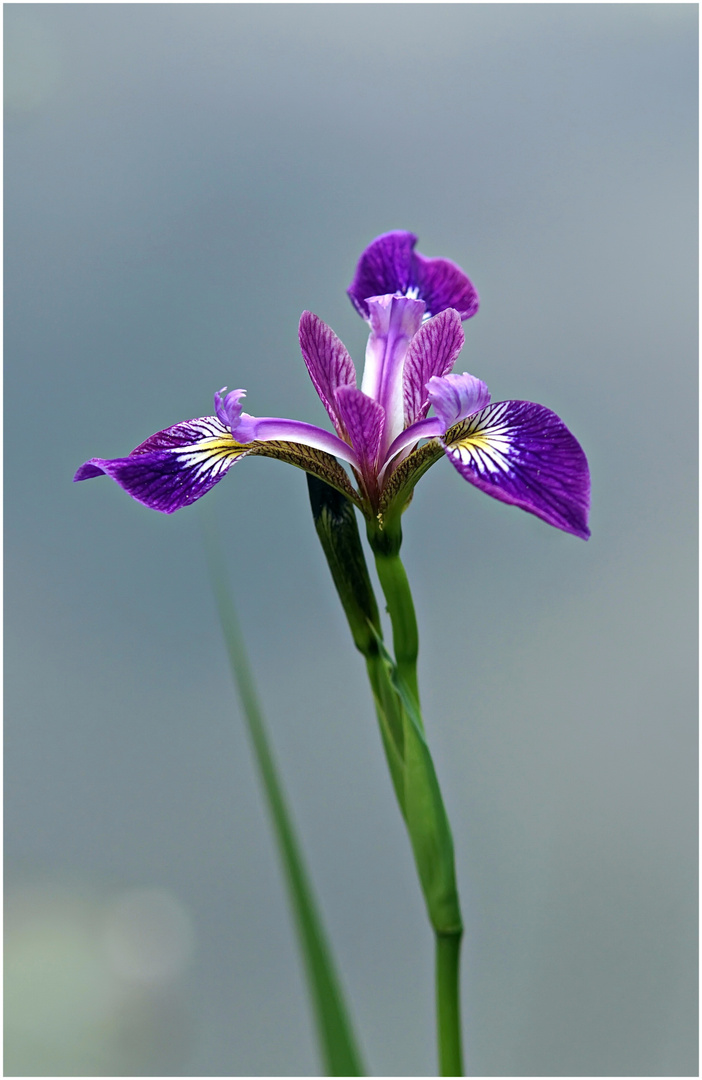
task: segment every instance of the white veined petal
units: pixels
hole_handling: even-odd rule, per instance
[[[448,431],[445,453],[462,476],[483,491],[504,502],[521,507],[557,527],[583,538],[589,536],[588,519],[590,481],[586,458],[578,442],[556,414],[538,404],[522,401],[505,401],[488,406]]]
[[[459,440],[447,446],[447,453],[461,461],[466,466],[471,465],[481,473],[503,473],[510,476],[513,472],[514,458],[519,452],[515,445],[507,415],[507,403],[503,402],[480,411],[466,422],[466,430]]]

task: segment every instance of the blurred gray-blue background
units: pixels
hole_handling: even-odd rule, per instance
[[[475,1075],[696,1075],[696,395],[697,5],[6,5],[6,97],[6,1074],[311,1074],[318,1068],[298,957],[256,776],[228,672],[204,565],[200,507],[166,518],[137,505],[107,479],[72,486],[72,473],[86,457],[123,455],[156,429],[209,411],[216,388],[246,386],[250,412],[325,422],[296,345],[299,313],[309,307],[331,325],[362,363],[366,330],[344,295],[359,253],[377,233],[400,227],[417,232],[423,254],[454,258],[475,281],[483,301],[458,364],[488,382],[494,399],[529,398],[557,410],[586,448],[593,473],[592,539],[586,544],[477,492],[443,461],[421,482],[405,522],[405,556],[421,619],[424,710],[454,830],[466,926],[463,983],[467,1068]],[[434,1073],[432,942],[377,735],[362,663],[353,649],[310,518],[304,474],[275,461],[244,461],[208,496],[226,540],[231,576],[279,760],[371,1070],[385,1075]]]

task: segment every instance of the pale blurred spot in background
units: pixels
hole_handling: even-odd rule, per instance
[[[176,1073],[192,1050],[192,1028],[182,990],[182,977],[192,956],[194,942],[191,918],[177,898],[163,889],[136,888],[114,891],[86,888],[84,884],[48,882],[12,887],[7,891],[5,918],[5,1017],[4,1021],[5,1075],[141,1075],[170,1063]]]

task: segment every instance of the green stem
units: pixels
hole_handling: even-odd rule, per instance
[[[417,621],[412,597],[407,576],[398,551],[388,550],[378,543],[377,534],[371,534],[369,538],[374,552],[376,567],[381,586],[387,602],[387,609],[390,617],[393,635],[393,649],[398,673],[412,693],[419,705],[419,693],[417,673],[417,662],[419,645]]]
[[[223,560],[214,524],[210,523],[205,535],[209,569],[234,680],[240,699],[275,833],[301,946],[326,1075],[335,1076],[365,1076],[341,989],[285,798],[270,746],[241,630],[231,596]]]
[[[459,977],[459,964],[461,940],[461,933],[446,935],[436,934],[436,995],[439,1071],[439,1076],[462,1076],[462,1062],[460,1016]]]

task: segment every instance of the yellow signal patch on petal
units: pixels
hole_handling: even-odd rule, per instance
[[[509,420],[509,403],[503,402],[485,408],[454,427],[446,435],[446,450],[450,457],[460,460],[464,465],[470,465],[482,474],[499,473],[510,474],[513,470],[514,445]]]
[[[176,451],[178,461],[185,468],[193,471],[194,475],[209,473],[214,476],[224,473],[237,459],[251,452],[251,446],[238,443],[230,436],[205,438],[184,450]]]
[[[92,458],[78,470],[74,479],[82,480],[105,474],[113,479],[136,500],[162,513],[171,513],[194,502],[211,489],[238,460],[250,453],[250,445],[237,442],[219,418],[210,416],[189,420],[155,433],[137,447],[126,458],[108,459]]]

